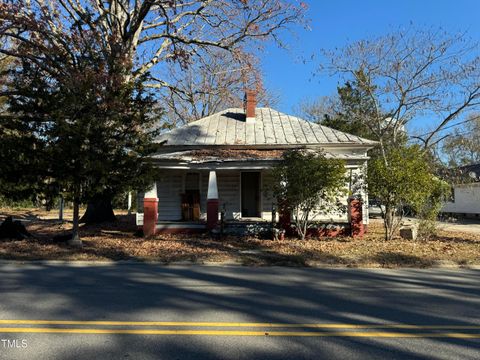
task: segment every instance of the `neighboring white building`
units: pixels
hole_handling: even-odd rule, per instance
[[[476,182],[465,184],[460,184],[454,185],[453,194],[453,201],[445,203],[441,212],[464,217],[475,218],[480,217],[480,164],[468,166],[462,169],[469,177],[476,180]]]

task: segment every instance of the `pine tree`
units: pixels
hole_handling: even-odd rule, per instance
[[[22,59],[16,66],[9,85],[15,95],[9,97],[8,104],[11,116],[2,121],[4,127],[11,128],[17,139],[7,147],[17,158],[34,159],[39,166],[23,168],[23,172],[36,178],[35,185],[50,195],[61,193],[74,204],[74,215],[72,243],[81,244],[78,234],[79,224],[79,205],[90,201],[100,192],[119,192],[135,187],[141,187],[151,182],[152,169],[146,157],[154,151],[153,139],[156,133],[152,127],[158,119],[153,111],[155,102],[151,94],[147,93],[143,86],[148,74],[138,78],[127,80],[130,67],[129,61],[110,62],[103,50],[104,44],[95,33],[85,33],[73,29],[60,40],[55,33],[45,37],[41,49],[24,42],[21,46],[33,56],[47,56],[49,60],[39,63]],[[13,180],[15,173],[5,172],[2,177]],[[27,148],[18,145],[27,142]]]

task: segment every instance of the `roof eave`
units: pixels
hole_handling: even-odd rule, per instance
[[[378,145],[378,142],[370,143],[354,143],[340,142],[338,143],[321,143],[289,144],[259,144],[255,145],[235,144],[202,144],[180,145],[177,144],[173,145],[169,145],[165,144],[161,146],[161,150],[175,151],[188,150],[213,149],[238,149],[236,150],[245,149],[276,149],[280,150],[314,148],[321,148],[325,149],[332,148],[362,148],[366,150],[372,149]]]

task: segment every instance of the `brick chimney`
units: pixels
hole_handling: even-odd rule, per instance
[[[254,90],[247,90],[245,96],[245,103],[244,103],[246,118],[246,123],[255,123],[255,119],[256,99],[256,91]]]

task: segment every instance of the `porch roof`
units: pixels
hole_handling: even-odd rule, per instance
[[[204,150],[197,150],[179,151],[168,153],[161,153],[151,156],[155,161],[177,162],[194,164],[215,163],[236,162],[240,163],[245,162],[274,162],[282,160],[283,150],[255,150],[251,149],[241,150],[225,150],[227,149],[211,150],[206,149]],[[331,158],[347,160],[366,160],[369,158],[365,153],[355,154],[324,152],[325,158]]]

